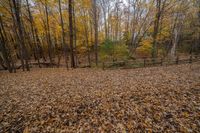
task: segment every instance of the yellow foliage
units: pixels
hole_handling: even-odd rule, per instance
[[[141,42],[141,46],[136,49],[136,54],[140,55],[141,56],[147,57],[151,56],[152,43],[152,39],[151,38],[147,38],[149,39],[146,39]]]

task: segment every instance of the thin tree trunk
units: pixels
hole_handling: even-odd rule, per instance
[[[29,0],[26,0],[27,6],[29,17],[31,27],[31,31],[33,39],[34,54],[36,54],[36,59],[38,63],[39,67],[41,67],[40,64],[40,59],[39,54],[38,47],[35,35],[34,24],[33,18],[31,13],[29,4]]]
[[[152,52],[151,55],[152,53],[152,58],[156,58],[157,56],[157,37],[159,28],[159,24],[161,15],[161,0],[157,0],[156,2],[157,2],[156,8],[157,8],[156,16],[154,21],[154,25],[153,40]]]
[[[45,6],[46,20],[46,35],[47,37],[48,51],[50,62],[52,68],[53,64],[53,60],[52,57],[53,59],[52,54],[52,45],[50,32],[49,21],[49,16],[47,4],[47,0],[45,0]]]
[[[70,36],[70,43],[71,57],[71,67],[74,68],[75,68],[74,51],[73,46],[74,48],[73,43],[73,36],[74,38],[73,31],[73,13],[72,4],[73,0],[69,0],[69,7],[68,9],[69,13],[69,22]]]
[[[67,48],[68,46],[65,39],[66,35],[64,29],[64,25],[62,13],[61,2],[61,0],[59,0],[59,7],[60,19],[61,23],[62,35],[62,48],[64,51],[65,63],[68,70],[68,61]]]
[[[39,57],[43,59],[43,62],[46,62],[46,60],[43,48],[42,49],[42,45],[38,36],[38,34],[37,29],[35,29],[35,33],[36,37],[37,45],[39,53]]]
[[[95,45],[92,43],[94,42],[93,39],[93,25],[91,19],[90,22],[90,44],[91,46]],[[93,51],[93,50],[94,49],[90,50]],[[91,61],[91,56],[90,59]],[[91,47],[93,48],[95,47]],[[91,54],[90,53],[90,55],[91,55]]]
[[[76,32],[77,34],[76,22],[75,9],[75,4],[73,1],[73,8],[72,6],[73,10],[73,22],[74,36],[74,50],[75,62],[75,66],[79,65],[78,64],[77,50],[77,36]]]
[[[94,20],[95,35],[95,46],[94,44],[95,52],[95,61],[97,67],[98,65],[98,24],[97,9],[97,5],[96,0],[93,0],[93,6]]]
[[[87,51],[88,63],[90,67],[91,65],[91,61],[90,54],[89,41],[88,39],[89,35],[88,28],[88,24],[86,20],[84,18],[84,27],[85,35],[86,45]],[[86,17],[86,15],[84,12],[84,17]]]

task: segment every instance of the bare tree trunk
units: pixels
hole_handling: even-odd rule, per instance
[[[97,67],[98,65],[98,24],[97,9],[97,5],[96,0],[93,0],[93,6],[94,20],[95,35],[95,46],[94,44],[95,52],[95,61]]]
[[[74,48],[75,62],[75,66],[79,65],[78,64],[77,50],[77,33],[76,22],[75,9],[75,4],[73,1],[73,7],[72,5],[73,11],[73,22],[74,36]]]
[[[9,53],[10,61],[11,61],[12,68],[14,73],[16,73],[16,67],[15,67],[15,63],[10,50],[11,51],[9,45],[8,45],[8,53]],[[12,44],[15,44],[14,40],[10,32],[8,33],[8,36],[6,37],[7,38],[7,41],[10,41]],[[4,28],[3,28],[4,34],[6,34]],[[9,42],[7,42],[8,44]],[[14,48],[15,48],[15,45]],[[3,22],[2,23],[3,23]],[[13,43],[12,42],[13,42]]]
[[[176,53],[176,48],[178,41],[178,32],[176,28],[174,30],[174,39],[172,41],[172,46],[170,54],[171,58],[174,58]]]
[[[151,55],[152,53],[152,58],[156,58],[157,56],[157,38],[159,27],[160,20],[161,14],[161,0],[157,0],[156,3],[156,10],[157,8],[156,16],[154,21],[154,25],[153,40],[152,52]]]
[[[1,51],[3,56],[3,60],[5,61],[7,68],[10,73],[12,73],[11,61],[9,59],[9,54],[7,49],[6,48],[6,43],[5,38],[3,34],[3,25],[2,20],[0,15],[0,51]]]
[[[64,49],[64,54],[66,67],[68,68],[68,59],[67,48],[68,46],[65,39],[66,35],[64,29],[64,25],[62,13],[61,2],[61,0],[59,0],[59,9],[60,17],[62,32],[62,49]]]
[[[21,43],[19,44],[21,44],[22,56],[25,61],[25,64],[27,71],[31,71],[30,70],[28,62],[28,53],[27,49],[25,45],[25,42],[23,33],[22,29],[22,25],[20,17],[20,10],[21,6],[20,8],[21,3],[20,2],[22,1],[16,0],[12,0],[13,4],[14,12],[16,20],[17,27],[19,34],[19,38]]]
[[[70,36],[70,43],[71,57],[71,67],[73,68],[77,67],[75,65],[74,52],[73,46],[74,48],[73,43],[73,36],[74,38],[73,31],[73,13],[72,4],[73,0],[69,0],[69,10],[68,8],[69,14],[69,22]]]
[[[13,29],[16,36],[16,43],[18,48],[20,61],[21,61],[22,70],[25,71],[24,61],[23,58],[22,47],[20,43],[20,39],[18,34],[16,21],[14,13],[12,9],[13,9],[12,2],[12,0],[9,0],[9,4],[12,18],[13,24]]]
[[[31,31],[33,39],[34,54],[36,54],[36,59],[38,63],[39,67],[41,67],[40,64],[40,60],[38,47],[35,35],[34,24],[33,18],[31,13],[29,4],[29,0],[26,0],[27,7],[29,16],[30,23],[31,27]]]
[[[40,58],[43,58],[43,62],[47,61],[46,60],[44,52],[39,38],[38,36],[38,32],[36,28],[35,27],[35,32],[37,44],[38,49]]]
[[[52,45],[50,32],[49,21],[49,16],[47,4],[47,0],[45,0],[45,5],[46,19],[46,35],[47,37],[48,51],[50,62],[52,68],[53,64],[53,60],[52,57],[53,59],[52,54]]]
[[[116,14],[117,18],[116,16],[117,21],[116,19],[115,32],[115,41],[118,41],[119,39],[119,9],[118,5],[119,7],[118,3],[119,5],[118,1],[115,6],[116,10]]]
[[[92,43],[94,43],[93,38],[93,25],[91,19],[90,22],[90,42],[91,46],[95,45]],[[90,59],[91,61],[91,56]],[[94,48],[93,46],[92,48]],[[93,51],[93,50],[92,49],[92,51]],[[91,55],[91,54],[90,53],[90,55]]]
[[[127,21],[126,32],[129,33],[130,29],[129,30],[130,22],[130,6],[131,8],[130,4],[131,6],[131,2],[132,1],[128,0],[128,12]]]
[[[101,0],[101,4],[103,15],[104,23],[105,35],[105,39],[108,39],[108,31],[107,18],[107,13],[106,12],[107,4],[109,4],[104,1],[106,0]]]
[[[88,30],[89,26],[88,28],[88,24],[87,20],[84,19],[84,24],[85,38],[86,42],[87,54],[88,61],[88,65],[91,66],[91,62],[90,53],[89,42],[88,38],[89,40],[89,34]],[[86,19],[86,15],[84,12],[84,16]]]

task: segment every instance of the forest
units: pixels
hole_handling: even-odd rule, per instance
[[[103,62],[117,60],[133,60],[139,58],[155,58],[159,57],[166,58],[175,58],[179,56],[194,55],[199,54],[200,50],[200,0],[68,0],[10,0],[4,1],[0,1],[0,39],[1,43],[0,56],[0,64],[2,69],[6,69],[10,72],[15,72],[18,68],[29,71],[32,64],[42,67],[70,67],[74,68],[79,67],[90,67],[97,66]]]
[[[116,133],[168,133],[200,133],[200,0],[0,0],[0,133]]]

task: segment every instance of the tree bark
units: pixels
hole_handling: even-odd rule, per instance
[[[21,46],[23,60],[25,60],[25,64],[27,71],[31,71],[30,70],[28,62],[28,53],[27,49],[25,45],[25,42],[23,33],[22,28],[23,28],[22,25],[20,15],[20,10],[21,6],[20,8],[21,3],[20,2],[22,1],[16,0],[12,0],[13,4],[14,12],[13,12],[15,16],[16,20],[17,27],[19,34],[19,39],[21,40],[19,40],[21,43],[20,42]]]
[[[9,59],[9,54],[7,49],[6,48],[6,43],[3,33],[3,25],[2,20],[0,15],[0,52],[2,52],[3,58],[3,59],[5,62],[7,68],[10,73],[12,73],[11,61]]]
[[[156,0],[156,10],[157,8],[156,16],[154,22],[154,27],[153,38],[152,36],[153,39],[152,52],[151,55],[152,53],[152,58],[156,58],[157,56],[157,38],[159,27],[160,20],[161,16],[161,0]]]
[[[67,52],[68,46],[65,39],[66,35],[64,29],[64,25],[62,11],[61,4],[61,0],[59,0],[59,8],[60,18],[62,33],[62,47],[64,50],[65,63],[67,68],[68,68],[68,56]]]
[[[69,0],[69,5],[67,6],[69,6],[68,10],[69,14],[69,22],[70,36],[70,43],[71,57],[71,67],[73,68],[77,67],[75,65],[74,52],[73,46],[74,48],[73,44],[73,40],[74,36],[73,31],[73,13],[72,4],[73,0]]]
[[[29,4],[29,0],[26,0],[27,7],[28,11],[29,19],[31,27],[31,30],[33,42],[33,46],[35,48],[33,48],[35,56],[36,54],[36,59],[38,63],[39,67],[41,67],[40,64],[39,49],[38,48],[37,41],[35,35],[34,24],[33,17],[31,13]]]
[[[86,42],[87,54],[88,61],[88,65],[91,66],[91,61],[90,54],[89,41],[89,33],[88,29],[89,27],[87,22],[88,21],[84,19],[84,26],[85,38]],[[84,11],[84,16],[86,19],[86,14]]]
[[[25,69],[23,57],[22,48],[20,42],[19,34],[18,34],[16,21],[14,13],[12,9],[13,9],[12,2],[12,0],[9,0],[10,11],[11,13],[13,24],[13,30],[16,36],[16,43],[18,48],[19,54],[17,54],[20,59],[22,67],[22,70],[25,71]]]
[[[73,31],[74,35],[74,50],[75,62],[75,66],[79,65],[78,64],[77,50],[77,34],[76,21],[75,8],[75,4],[73,1],[72,5],[73,3],[72,9],[73,7],[73,15],[72,20],[73,18],[73,27],[74,33]]]
[[[47,40],[48,48],[48,52],[51,65],[52,63],[51,68],[53,66],[53,62],[52,51],[53,53],[52,48],[52,44],[50,32],[49,20],[49,16],[47,4],[47,0],[45,0],[45,6],[46,20],[46,32]]]
[[[98,65],[98,24],[97,9],[97,5],[96,0],[93,0],[93,6],[94,20],[95,35],[95,46],[94,44],[95,52],[95,61],[97,67]]]

